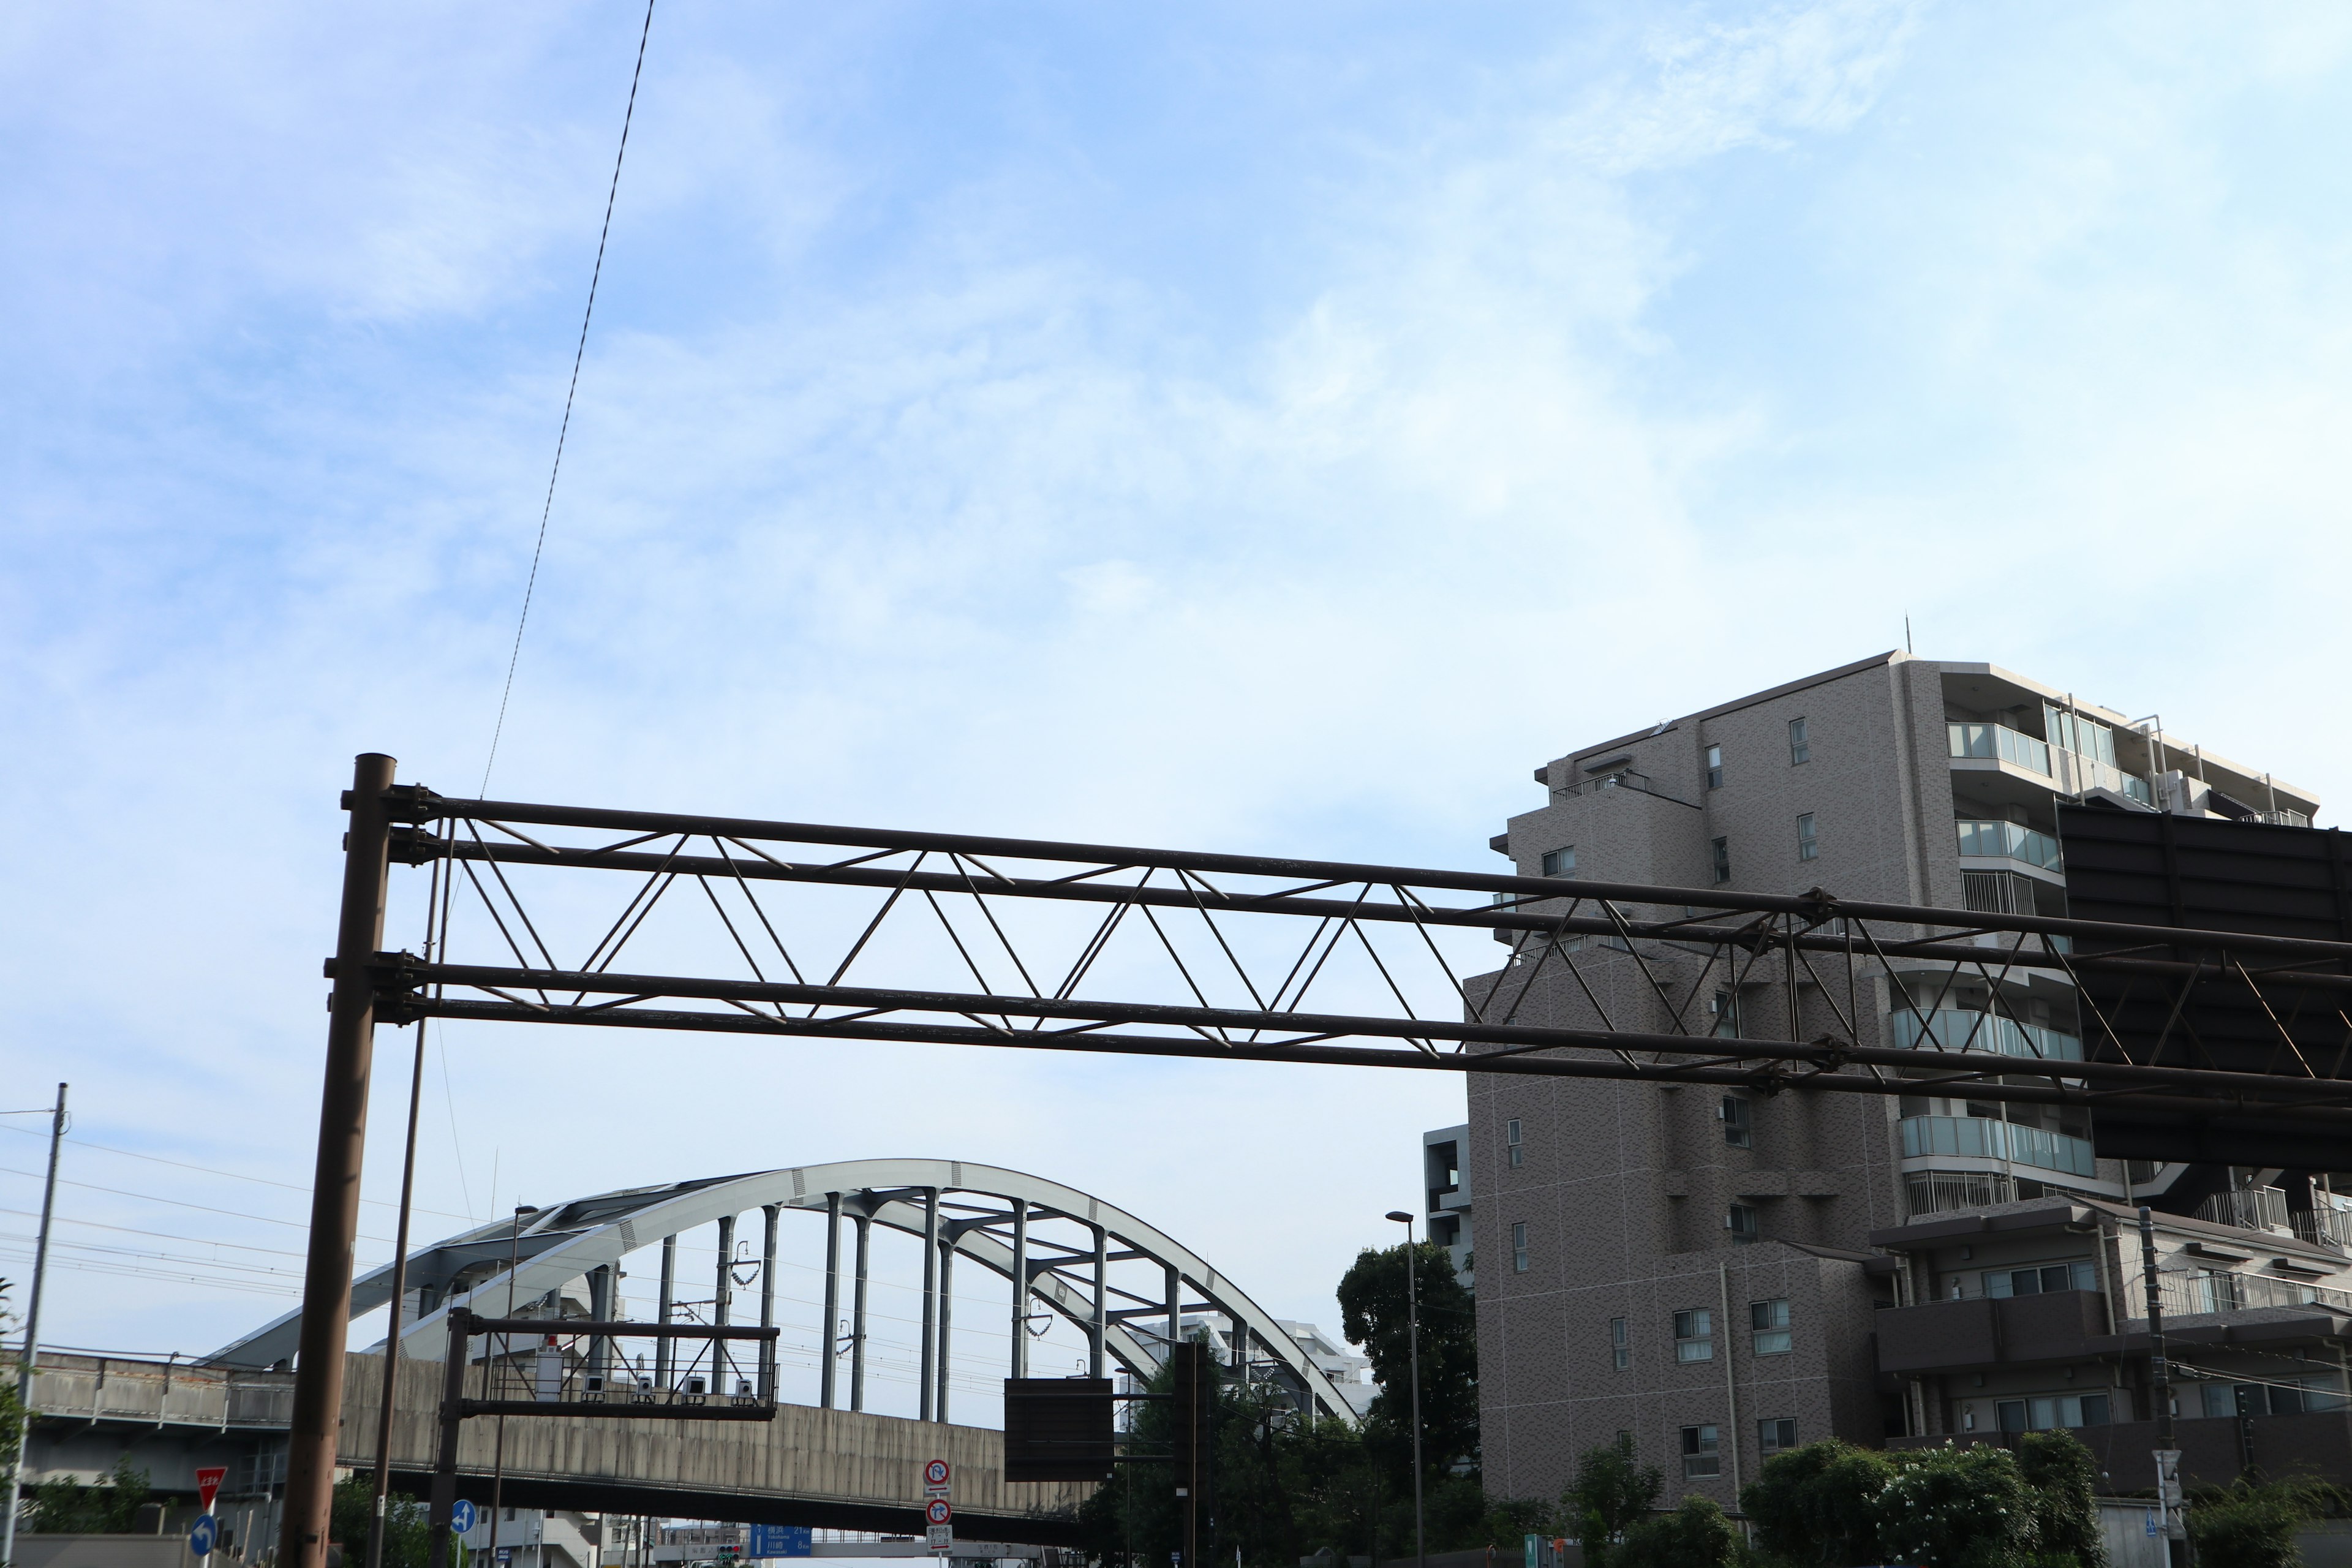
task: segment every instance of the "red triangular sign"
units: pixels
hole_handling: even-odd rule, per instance
[[[215,1499],[226,1473],[226,1467],[196,1468],[194,1475],[203,1513],[211,1513]]]

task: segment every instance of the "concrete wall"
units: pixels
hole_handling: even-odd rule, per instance
[[[49,1535],[20,1532],[16,1537],[14,1568],[197,1568],[198,1561],[189,1550],[184,1535]]]
[[[787,1405],[768,1423],[577,1417],[509,1418],[505,1425],[505,1470],[509,1478],[604,1481],[711,1493],[756,1494],[919,1508],[923,1498],[920,1468],[929,1458],[944,1458],[954,1467],[954,1500],[959,1512],[1021,1517],[1073,1509],[1092,1489],[1077,1483],[1017,1484],[1003,1480],[1003,1434],[993,1430]],[[393,1461],[401,1469],[428,1470],[438,1437],[437,1415],[444,1368],[441,1363],[403,1363],[394,1426]],[[350,1356],[339,1458],[344,1465],[373,1465],[382,1374],[380,1356]],[[492,1464],[495,1422],[467,1421],[461,1436],[460,1468],[487,1473]]]

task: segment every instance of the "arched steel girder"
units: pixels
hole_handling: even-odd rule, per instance
[[[1065,1218],[1101,1231],[1110,1261],[1148,1260],[1176,1273],[1181,1308],[1212,1310],[1242,1326],[1326,1415],[1352,1419],[1353,1410],[1328,1376],[1280,1325],[1206,1261],[1145,1221],[1079,1190],[1024,1173],[963,1162],[923,1159],[881,1159],[797,1167],[603,1194],[551,1205],[528,1217],[518,1236],[508,1219],[479,1226],[411,1253],[409,1284],[439,1294],[436,1308],[402,1330],[403,1355],[437,1361],[446,1352],[446,1312],[453,1305],[502,1312],[509,1296],[508,1257],[520,1254],[511,1282],[514,1301],[533,1301],[663,1238],[767,1206],[824,1214],[829,1196],[839,1195],[845,1215],[866,1211],[874,1224],[921,1239],[925,1230],[924,1194],[931,1189],[1024,1206],[1030,1219]],[[1086,1332],[1093,1328],[1092,1255],[1043,1244],[1031,1236],[1031,1297]],[[1148,1376],[1161,1360],[1160,1333],[1129,1330],[1127,1318],[1165,1319],[1165,1303],[1112,1289],[1105,1300],[1104,1352],[1132,1374]],[[1003,1237],[1015,1213],[950,1214],[942,1207],[942,1242],[1010,1281],[1015,1270],[1013,1248]],[[302,1316],[298,1309],[204,1358],[210,1363],[266,1366],[294,1354]],[[354,1280],[351,1313],[355,1319],[389,1302],[392,1269],[389,1262]]]

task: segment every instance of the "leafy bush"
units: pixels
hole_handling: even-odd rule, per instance
[[[1881,1494],[1895,1476],[1896,1466],[1886,1455],[1830,1439],[1767,1459],[1757,1480],[1742,1489],[1739,1502],[1753,1524],[1756,1544],[1766,1555],[1798,1568],[1837,1568],[1885,1560],[1878,1548]]]
[[[363,1562],[373,1508],[373,1471],[360,1469],[335,1485],[331,1496],[329,1540],[343,1543],[345,1563]],[[430,1535],[427,1507],[408,1496],[395,1492],[388,1494],[383,1561],[386,1568],[427,1568]]]
[[[2082,1568],[2105,1568],[2105,1555],[2095,1495],[2099,1466],[2090,1450],[2068,1431],[2057,1429],[2026,1434],[2016,1456],[2021,1478],[2033,1491],[2036,1530],[2040,1552],[2070,1558]]]
[[[2003,1448],[1981,1447],[1930,1448],[1909,1457],[1880,1494],[1878,1538],[1886,1559],[1926,1568],[2030,1568],[2040,1549],[2036,1521],[2037,1497],[2025,1481],[2014,1458]]]
[[[1614,1444],[1590,1448],[1580,1458],[1575,1479],[1563,1499],[1582,1544],[1586,1568],[1597,1568],[1617,1539],[1650,1513],[1664,1488],[1662,1473],[1656,1467],[1639,1467],[1631,1439],[1621,1436]]]
[[[149,1473],[133,1468],[126,1452],[105,1479],[88,1488],[68,1476],[42,1482],[32,1489],[21,1528],[32,1533],[131,1533],[140,1510],[150,1499]]]
[[[2323,1513],[2334,1495],[2333,1489],[2309,1482],[2258,1483],[2242,1479],[2227,1489],[2200,1489],[2192,1499],[2184,1522],[2201,1568],[2300,1568],[2301,1560],[2294,1540],[2301,1525]]]
[[[1688,1495],[1674,1513],[1647,1519],[1626,1531],[1623,1541],[1609,1552],[1610,1568],[1728,1568],[1742,1556],[1742,1543],[1738,1531],[1717,1505],[1705,1497]]]

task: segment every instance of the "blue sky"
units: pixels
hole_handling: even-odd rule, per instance
[[[2326,695],[2342,668],[2352,17],[2318,6],[1743,6],[664,7],[656,18],[566,460],[494,784],[500,795],[1477,867],[1534,764],[1580,742],[1893,646],[2018,668],[2335,796],[2349,759]],[[91,1142],[299,1185],[307,1176],[341,784],[361,749],[449,794],[478,784],[537,521],[642,13],[631,5],[184,8],[129,5],[18,8],[0,26],[0,295],[8,346],[0,700],[13,820],[0,1044],[13,1109],[69,1077]],[[1160,1219],[1285,1315],[1331,1320],[1330,1282],[1413,1185],[1417,1131],[1458,1115],[1458,1091],[1340,1077],[974,1060],[896,1047],[842,1062],[722,1048],[644,1092],[676,1110],[650,1119],[611,1089],[620,1054],[572,1071],[523,1039],[450,1032],[443,1121],[427,1121],[426,1204],[450,1215],[622,1183],[881,1152],[948,1152],[1039,1169]],[[204,1350],[278,1306],[197,1281],[60,1274],[58,1337],[109,1348]],[[255,1214],[236,1238],[298,1235],[299,1194],[83,1150],[82,1218],[188,1237],[229,1234],[156,1194]],[[370,1191],[384,1191],[407,1036],[386,1036]],[[1247,1100],[1232,1154],[1206,1164],[1181,1131]],[[0,1208],[29,1208],[32,1183],[0,1173]]]

